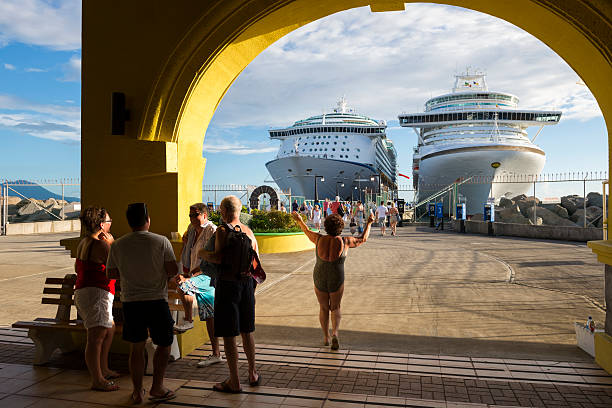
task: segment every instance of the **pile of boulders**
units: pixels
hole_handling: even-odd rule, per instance
[[[564,226],[585,226],[597,228],[602,228],[603,220],[603,197],[600,193],[592,192],[586,196],[586,208],[583,196],[572,195],[561,197],[560,204],[542,204],[538,197],[520,195],[511,199],[501,198],[496,210],[495,218],[497,222],[539,225]]]
[[[58,221],[57,217],[65,219],[74,219],[79,217],[81,206],[79,202],[68,203],[67,201],[51,198],[46,200],[26,199],[18,199],[8,196],[8,222],[11,223],[49,221]]]

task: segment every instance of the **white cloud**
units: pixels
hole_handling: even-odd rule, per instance
[[[209,153],[225,153],[239,155],[243,155],[258,154],[274,152],[278,150],[278,146],[264,143],[253,143],[249,144],[237,142],[229,142],[214,140],[210,140],[207,138],[204,145],[204,154]]]
[[[76,107],[66,107],[58,105],[48,105],[32,103],[10,95],[4,95],[0,94],[0,128],[3,128],[41,138],[69,142],[78,142],[80,139],[80,109]]]
[[[543,43],[526,32],[504,21],[488,15],[456,7],[407,3],[405,13],[370,13],[368,8],[355,9],[324,18],[299,29],[281,39],[262,53],[244,71],[229,90],[215,116],[214,125],[222,127],[263,126],[287,126],[297,120],[329,110],[340,96],[345,95],[355,110],[377,119],[396,120],[399,113],[421,111],[426,100],[433,96],[449,92],[454,82],[454,74],[469,66],[486,70],[489,89],[509,92],[519,96],[521,109],[561,109],[565,118],[585,120],[602,115],[589,89],[576,84],[578,76],[565,62]]]
[[[14,42],[43,46],[59,50],[75,50],[80,48],[81,40],[81,0],[56,0],[52,1],[38,0],[1,0],[0,5],[0,45],[5,45]]]
[[[63,64],[62,69],[64,73],[63,77],[59,79],[60,81],[71,82],[76,82],[81,80],[81,57],[74,54],[67,63]]]
[[[23,71],[28,72],[33,72],[37,73],[44,72],[48,72],[46,71],[48,70],[39,68],[31,67],[29,68],[27,68]]]
[[[8,63],[4,63],[4,68],[8,70],[14,70],[17,68],[13,65]]]

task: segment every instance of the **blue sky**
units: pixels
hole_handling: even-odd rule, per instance
[[[207,161],[205,184],[249,183],[258,185],[270,178],[263,164],[275,157],[278,143],[268,139],[268,128],[289,125],[295,121],[331,109],[343,94],[356,111],[388,122],[388,133],[398,149],[400,172],[410,173],[412,148],[417,138],[411,130],[398,128],[397,115],[402,112],[422,111],[425,99],[449,91],[453,83],[453,75],[468,66],[485,70],[490,90],[508,91],[520,97],[522,108],[563,110],[563,118],[559,125],[545,128],[536,141],[547,153],[546,172],[607,170],[607,132],[601,113],[592,95],[569,66],[543,43],[520,29],[491,16],[455,7],[424,4],[409,4],[404,12],[370,13],[369,8],[361,8],[333,15],[300,28],[272,45],[255,59],[234,83],[221,103],[208,129],[203,150]],[[0,178],[29,178],[74,177],[80,175],[80,1],[2,0],[0,6]]]

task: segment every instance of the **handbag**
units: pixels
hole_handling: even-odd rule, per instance
[[[260,284],[264,282],[266,278],[266,274],[262,266],[256,251],[253,251],[253,256],[251,276],[258,283],[256,284]]]

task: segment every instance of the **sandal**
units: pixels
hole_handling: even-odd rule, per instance
[[[237,394],[242,392],[242,389],[235,390],[231,389],[226,379],[226,381],[213,385],[212,389],[215,391],[224,393]]]
[[[119,386],[113,381],[110,381],[106,382],[101,385],[92,385],[90,390],[106,392],[110,392],[119,390]]]
[[[253,381],[250,381],[249,384],[251,386],[259,386],[261,378],[261,374],[258,374],[257,380]]]
[[[133,391],[130,397],[133,404],[135,405],[139,405],[143,403],[146,390],[142,389],[140,392],[140,393],[137,394]],[[135,396],[138,395],[138,398]]]
[[[176,398],[176,394],[172,391],[170,390],[166,390],[164,394],[160,396],[155,396],[151,395],[148,399],[152,402],[162,402],[170,400]]]
[[[332,339],[331,350],[338,350],[339,348],[339,342],[337,336],[332,336]]]

